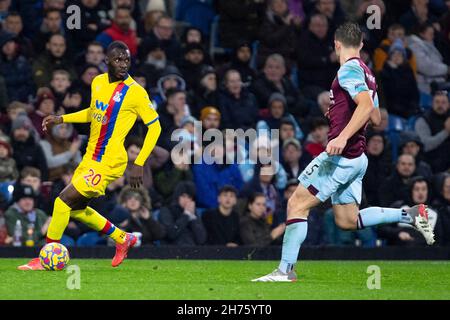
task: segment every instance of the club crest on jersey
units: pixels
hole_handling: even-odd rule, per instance
[[[113,98],[114,101],[118,103],[121,101],[122,93],[120,92],[116,92],[116,93]]]
[[[108,108],[108,104],[104,104],[103,102],[96,100],[95,105],[97,110],[98,109],[102,111],[104,111]]]

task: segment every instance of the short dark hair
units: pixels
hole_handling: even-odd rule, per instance
[[[291,119],[287,117],[283,117],[280,122],[280,129],[282,125],[289,125],[293,127],[295,130],[295,125],[293,121]]]
[[[348,47],[352,47],[356,48],[359,47],[363,39],[363,34],[358,24],[353,22],[346,22],[338,27],[335,33],[335,40],[340,41],[344,46]]]
[[[126,139],[125,145],[125,149],[128,150],[129,147],[133,145],[134,145],[141,149],[143,145],[143,139],[137,136],[130,136],[130,137]]]
[[[98,46],[102,48],[103,50],[103,45],[98,41],[94,40],[90,42],[87,46],[88,49],[90,46]]]
[[[37,178],[41,178],[41,171],[37,168],[29,166],[27,166],[23,168],[20,173],[20,178],[22,179],[27,177],[28,176],[36,177]]]
[[[61,11],[55,8],[48,8],[50,9],[46,9],[44,13],[44,17],[48,17],[49,14],[55,12],[57,12],[62,18],[62,14]]]
[[[313,131],[320,127],[327,126],[329,126],[328,120],[327,119],[322,117],[314,118],[311,124],[311,131]]]
[[[221,193],[226,193],[231,192],[235,194],[236,197],[238,195],[238,191],[237,190],[234,186],[230,185],[224,185],[219,191],[219,195],[223,194]]]
[[[115,50],[116,49],[125,50],[129,50],[128,46],[125,43],[121,41],[113,41],[107,48],[107,54],[109,55],[111,51]]]
[[[265,198],[265,197],[264,193],[260,192],[255,192],[251,194],[248,199],[248,205],[253,204],[256,200],[257,198],[261,197]]]
[[[166,98],[168,99],[173,96],[179,93],[183,93],[186,94],[186,91],[182,89],[178,88],[171,88],[167,90],[166,94]]]
[[[413,33],[417,35],[419,35],[427,30],[427,29],[432,28],[433,28],[433,24],[429,22],[425,22],[415,27]]]
[[[15,11],[10,11],[6,16],[6,18],[11,17],[19,16],[21,19],[21,16],[19,12]]]

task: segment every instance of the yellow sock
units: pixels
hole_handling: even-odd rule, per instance
[[[120,229],[115,226],[91,207],[88,207],[84,210],[76,210],[71,212],[71,217],[85,224],[94,230],[102,233],[107,235],[117,243],[123,244],[127,233]]]
[[[47,242],[59,242],[69,222],[71,208],[58,197],[54,201],[54,208],[50,224],[47,233]]]

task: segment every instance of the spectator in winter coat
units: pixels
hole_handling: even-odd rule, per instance
[[[112,25],[97,36],[95,40],[102,44],[105,49],[109,46],[108,45],[114,41],[121,41],[125,43],[128,47],[132,58],[136,58],[138,51],[138,44],[136,32],[135,30],[131,29],[131,25],[132,19],[130,8],[126,7],[117,7],[114,12],[114,19]]]
[[[218,14],[220,15],[219,28],[219,37],[221,46],[227,48],[233,48],[243,41],[251,42],[257,38],[265,7],[265,1],[257,0],[218,0]]]
[[[415,172],[416,168],[415,160],[413,156],[407,154],[403,154],[398,158],[395,172],[389,177],[380,185],[379,190],[380,205],[383,207],[389,207],[395,202],[403,199],[407,199],[409,192],[408,184],[413,177],[417,176]]]
[[[234,52],[230,62],[226,64],[221,68],[219,72],[220,78],[224,78],[225,73],[230,70],[237,70],[241,77],[244,86],[249,86],[256,77],[256,72],[250,65],[251,60],[252,56],[252,48],[250,42],[241,42],[236,48]]]
[[[408,40],[409,46],[415,55],[417,63],[417,78],[418,86],[420,91],[429,94],[431,93],[430,84],[433,82],[445,82],[450,72],[450,67],[443,62],[443,57],[435,46],[433,41],[435,32],[433,26],[429,24],[425,24],[420,26],[416,34],[411,35]]]
[[[152,104],[156,110],[167,101],[167,93],[169,89],[175,89],[186,90],[186,83],[181,74],[179,70],[175,66],[169,65],[163,71],[160,78],[158,79],[156,87],[151,89]]]
[[[20,52],[28,59],[34,55],[34,51],[32,43],[30,39],[24,35],[23,30],[23,23],[22,16],[17,12],[11,11],[7,16],[3,25],[3,31],[14,35],[18,44]]]
[[[147,56],[148,52],[148,48],[154,46],[155,43],[159,43],[158,44],[164,51],[168,61],[172,63],[178,63],[180,59],[181,53],[181,47],[178,41],[174,32],[175,24],[172,18],[166,15],[161,15],[157,20],[155,25],[152,30],[148,35],[144,36],[142,42],[140,46],[140,59],[144,61]]]
[[[12,34],[0,34],[0,75],[2,75],[5,81],[5,84],[9,101],[16,101],[28,102],[29,98],[34,92],[34,86],[32,82],[32,71],[28,61],[20,52],[19,44],[16,37]]]
[[[76,71],[72,62],[69,58],[67,52],[67,47],[65,38],[60,34],[52,34],[46,44],[46,50],[39,55],[34,61],[32,66],[33,70],[33,79],[36,86],[41,87],[49,86],[50,84],[53,72],[58,69],[64,69],[70,73],[72,81],[76,79]]]
[[[387,224],[378,227],[378,235],[382,238],[386,239],[388,245],[426,245],[425,239],[420,232],[408,224],[402,223],[396,223],[392,224]],[[431,199],[431,189],[429,183],[425,178],[419,176],[412,179],[411,180],[408,187],[408,197],[392,204],[392,207],[397,208],[408,209],[415,205],[422,204],[429,204]],[[435,210],[428,206],[428,217],[431,228],[435,229],[436,222],[438,218],[438,214]]]
[[[170,155],[168,151],[158,146],[155,146],[146,162],[145,162],[143,170],[144,170],[143,185],[147,190],[153,188],[153,171],[162,168],[169,159]],[[140,152],[143,145],[143,140],[138,137],[130,137],[126,142],[125,148],[126,148],[128,156],[128,165],[127,169],[124,174],[127,181],[130,174],[130,166],[136,159]]]
[[[294,125],[295,129],[295,138],[302,140],[304,137],[304,135],[294,116],[287,112],[287,103],[286,99],[282,94],[275,92],[270,96],[269,101],[268,109],[269,113],[268,117],[263,117],[263,119],[258,122],[256,127],[258,131],[265,129],[269,131],[273,129],[279,130],[283,121],[288,120]]]
[[[208,239],[207,244],[212,245],[224,245],[228,247],[237,247],[240,243],[240,236],[239,215],[234,208],[237,202],[237,190],[231,186],[225,186],[220,189],[218,197],[218,207],[214,209],[208,210],[203,213],[202,218],[204,224],[208,235]]]
[[[142,245],[151,245],[154,241],[163,239],[166,235],[165,227],[159,222],[152,217],[151,202],[148,192],[144,189],[133,189],[128,186],[123,189],[119,195],[119,202],[122,207],[128,211],[128,218],[119,225],[129,232],[140,232],[142,235]]]
[[[266,199],[265,204],[266,211],[263,215],[263,217],[268,224],[273,225],[274,220],[278,220],[278,216],[281,210],[281,201],[280,196],[275,186],[275,180],[276,176],[274,173],[274,169],[269,165],[257,165],[255,169],[255,173],[253,179],[246,183],[242,188],[241,197],[248,198],[255,193],[263,193]]]
[[[428,179],[432,178],[432,168],[427,162],[423,160],[423,153],[422,151],[424,147],[420,138],[415,132],[411,131],[405,131],[400,134],[400,150],[399,154],[408,154],[412,155],[415,159],[416,165],[416,170],[418,175]]]
[[[432,169],[435,173],[447,170],[450,168],[450,158],[448,155],[450,148],[450,106],[448,94],[445,92],[437,92],[433,98],[432,109],[428,111],[415,122],[415,130],[424,146],[425,158],[426,162],[430,164]]]
[[[197,203],[200,208],[214,208],[218,206],[217,199],[220,188],[226,185],[231,185],[240,191],[243,185],[243,180],[238,165],[234,163],[230,164],[227,164],[226,157],[227,156],[224,152],[224,147],[221,145],[216,143],[211,149],[211,154],[204,154],[202,164],[194,164],[192,167],[197,194]]]
[[[240,233],[243,245],[263,247],[273,244],[281,244],[283,234],[286,226],[284,223],[271,230],[270,226],[263,217],[266,212],[266,197],[261,193],[256,193],[251,195],[248,202],[248,212],[240,219]]]
[[[202,71],[207,63],[207,54],[205,50],[201,44],[195,43],[191,43],[185,47],[184,51],[183,58],[178,65],[181,72],[186,82],[187,88],[191,89],[195,88],[198,80],[201,76]]]
[[[190,167],[189,160],[187,155],[182,154],[175,157],[177,158],[167,162],[163,167],[155,176],[154,186],[156,190],[163,198],[164,203],[167,204],[171,203],[173,199],[173,195],[176,188],[179,184],[185,181],[193,181],[193,175]]]
[[[188,246],[201,245],[205,243],[207,239],[207,234],[204,226],[198,214],[197,205],[195,201],[195,197],[196,191],[194,183],[190,182],[181,182],[175,189],[172,202],[169,206],[161,208],[159,219],[161,223],[167,229],[167,235],[165,241],[169,244],[175,244],[181,246]]]
[[[298,99],[298,92],[291,81],[286,75],[286,67],[284,58],[278,54],[273,54],[268,57],[264,65],[263,72],[252,84],[251,90],[258,100],[258,104],[260,108],[265,108],[268,104],[269,99],[272,94],[276,92],[283,94],[287,100],[288,112],[292,113],[293,110],[297,107]]]
[[[300,174],[306,167],[312,159],[310,155],[306,152],[304,152],[303,147],[297,139],[292,138],[287,140],[283,143],[282,150],[282,163],[287,175],[287,180],[299,178]]]
[[[191,111],[193,116],[198,118],[200,116],[200,112],[204,107],[211,106],[215,106],[219,105],[219,94],[217,77],[215,69],[211,66],[206,65],[201,68],[200,76],[194,88],[189,92],[190,98],[190,103]]]
[[[290,70],[294,63],[294,60],[296,44],[301,24],[301,20],[289,12],[288,4],[286,0],[268,0],[266,15],[260,28],[259,39],[260,37],[260,44],[258,54],[259,66],[267,59],[267,57],[275,53],[280,54],[284,57],[288,69]]]
[[[32,121],[34,128],[39,134],[40,138],[44,138],[45,134],[42,128],[42,124],[43,120],[46,116],[54,114],[56,110],[56,100],[53,94],[49,88],[44,87],[38,89],[35,106],[36,107],[34,112],[29,115],[31,121]]]
[[[414,73],[410,66],[406,61],[406,51],[401,41],[398,38],[390,47],[389,54],[389,58],[386,62],[381,72],[381,82],[383,90],[383,93],[389,113],[391,113],[406,119],[418,113],[419,111],[419,91]]]
[[[14,236],[14,231],[17,221],[21,221],[22,231],[22,238],[21,236],[22,245],[41,245],[45,243],[44,239],[50,222],[50,217],[48,217],[46,213],[35,207],[35,194],[33,190],[30,186],[22,185],[16,185],[13,195],[14,203],[5,213],[5,217],[9,236]],[[27,240],[32,242],[27,242]]]
[[[334,78],[339,65],[337,56],[334,51],[334,45],[333,40],[328,32],[328,22],[327,17],[321,14],[315,14],[310,18],[308,29],[303,32],[298,44],[298,56],[299,80],[300,86],[306,90],[313,91],[318,93],[331,87],[331,84]]]
[[[48,177],[48,170],[45,156],[40,145],[36,142],[38,138],[37,132],[34,129],[30,119],[25,115],[19,115],[13,122],[11,128],[12,134],[11,145],[14,151],[13,157],[16,162],[18,170],[21,171],[24,167],[29,166],[38,168],[41,172],[44,182]]]
[[[389,53],[392,45],[395,41],[400,40],[403,48],[404,48],[406,55],[405,61],[408,63],[415,76],[417,69],[416,59],[413,53],[409,47],[408,47],[405,34],[405,30],[403,26],[399,24],[392,24],[388,29],[387,38],[381,42],[379,47],[375,49],[373,58],[374,64],[374,70],[376,73],[380,73],[389,57]]]
[[[80,9],[80,28],[74,28],[67,31],[71,35],[72,45],[75,52],[80,52],[86,49],[89,51],[89,45],[96,37],[99,33],[108,27],[110,22],[106,14],[105,5],[102,1],[96,0],[82,0],[76,2]]]
[[[53,127],[49,133],[44,139],[39,142],[46,158],[49,171],[49,175],[48,179],[51,181],[57,180],[61,175],[65,164],[72,162],[79,164],[82,160],[80,149],[81,141],[78,137],[72,141],[70,140],[73,135],[73,126],[69,123],[63,123]]]
[[[367,138],[367,148],[368,166],[363,181],[363,186],[367,199],[366,199],[369,206],[380,206],[379,188],[391,174],[392,170],[391,160],[389,151],[386,147],[386,138],[379,132],[372,132],[374,131],[368,133]]]
[[[220,111],[222,115],[222,128],[236,129],[240,128],[244,130],[255,127],[256,122],[258,115],[258,108],[257,101],[254,95],[242,86],[242,81],[239,72],[235,70],[229,70],[225,75],[224,81],[225,89],[220,93],[219,100]]]
[[[45,49],[45,45],[49,40],[50,37],[55,34],[60,34],[64,35],[64,29],[62,16],[62,12],[55,8],[48,8],[44,13],[44,17],[39,29],[36,34],[33,35],[33,46],[36,53],[41,54]]]

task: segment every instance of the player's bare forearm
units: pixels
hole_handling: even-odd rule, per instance
[[[357,106],[353,115],[351,119],[347,125],[340,134],[339,136],[347,141],[349,139],[357,132],[368,122],[371,117],[372,112],[374,108],[372,99],[370,96],[368,91],[365,91],[358,94],[355,99]]]
[[[380,109],[378,108],[374,108],[371,113],[370,116],[370,120],[373,126],[379,126],[381,123],[381,116]]]

